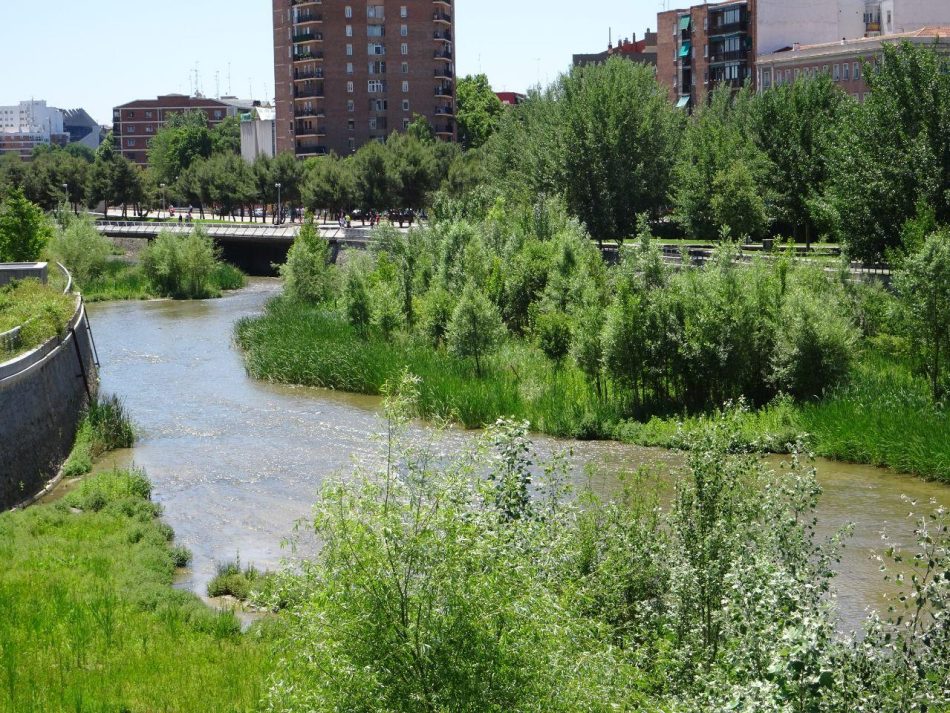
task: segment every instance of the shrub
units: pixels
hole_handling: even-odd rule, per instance
[[[200,299],[213,296],[215,292],[211,279],[217,263],[217,254],[212,240],[200,228],[184,236],[164,231],[142,251],[142,268],[156,293],[167,297]]]
[[[332,295],[333,283],[333,273],[329,264],[330,254],[329,244],[319,234],[312,221],[308,221],[301,229],[289,251],[286,263],[279,268],[280,275],[284,278],[286,294],[295,299],[311,303],[319,303],[325,301]]]
[[[0,205],[0,262],[14,262],[35,261],[39,258],[52,233],[50,224],[40,207],[27,200],[20,189],[13,189],[7,197]]]
[[[535,328],[538,345],[545,355],[559,366],[570,351],[572,330],[569,318],[561,312],[543,312],[536,321]]]
[[[89,281],[100,276],[104,271],[111,255],[112,245],[109,239],[99,234],[90,217],[73,217],[68,211],[64,216],[64,224],[53,235],[49,248],[51,255],[70,270],[79,284],[83,287]]]
[[[477,374],[482,375],[482,359],[491,354],[497,347],[504,335],[504,328],[500,315],[495,307],[471,282],[465,288],[453,312],[447,331],[447,339],[450,350],[457,356],[463,358],[471,357],[475,359]]]
[[[371,321],[371,308],[369,296],[362,273],[356,269],[349,269],[345,276],[343,297],[343,307],[347,320],[351,326],[361,332],[365,332]]]
[[[442,345],[446,337],[449,323],[454,309],[454,300],[447,290],[439,285],[429,290],[421,300],[418,308],[419,318],[418,327],[420,332],[429,344],[435,347]]]
[[[259,586],[264,576],[252,564],[242,569],[239,558],[235,561],[219,564],[215,575],[208,585],[207,590],[209,597],[232,596],[241,601],[246,601],[251,598],[255,590]]]

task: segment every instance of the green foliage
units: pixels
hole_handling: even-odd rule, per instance
[[[457,81],[456,88],[457,105],[456,110],[456,119],[458,126],[458,139],[464,149],[474,149],[483,146],[497,129],[498,118],[505,109],[489,83],[486,74],[465,76]]]
[[[25,198],[20,189],[13,189],[0,205],[0,262],[28,262],[38,260],[52,233],[52,229],[42,210]]]
[[[149,145],[149,165],[157,180],[170,185],[197,160],[210,157],[216,143],[226,143],[224,132],[218,133],[218,142],[213,139],[213,130],[208,127],[207,115],[200,111],[192,111],[173,115],[155,135]]]
[[[916,252],[907,257],[896,277],[896,283],[919,364],[929,383],[934,401],[940,401],[950,388],[950,277],[950,230],[945,229],[929,236]]]
[[[143,250],[141,258],[143,272],[154,290],[162,296],[179,298],[200,299],[214,296],[216,292],[211,279],[217,264],[216,251],[213,242],[202,230],[198,228],[186,235],[163,232]]]
[[[478,375],[482,375],[482,361],[496,349],[504,334],[504,326],[496,308],[475,285],[469,283],[464,289],[448,323],[446,336],[448,347],[453,354],[461,358],[474,358]]]
[[[86,478],[60,502],[0,515],[0,550],[6,563],[0,572],[0,601],[5,615],[0,619],[0,709],[7,711],[217,710],[249,713],[257,708],[270,667],[268,647],[256,633],[240,634],[240,623],[231,612],[212,612],[195,596],[172,587],[175,567],[185,555],[169,542],[169,530],[158,518],[160,508],[149,500],[151,488],[146,477],[138,471],[114,471]]]
[[[562,79],[563,142],[560,148],[564,168],[562,189],[570,209],[598,239],[621,238],[633,234],[638,215],[646,211],[655,217],[666,202],[680,130],[679,115],[670,104],[667,92],[658,85],[651,69],[641,64],[614,57],[602,65],[575,67]]]
[[[73,217],[67,212],[65,216],[65,224],[55,230],[49,245],[49,252],[54,259],[66,266],[80,285],[84,285],[102,274],[112,253],[112,242],[98,232],[91,218],[86,216]]]
[[[207,586],[207,595],[213,598],[225,596],[231,596],[243,602],[248,601],[257,594],[262,585],[262,581],[266,575],[258,570],[252,564],[242,569],[240,559],[234,560],[236,561],[219,564],[215,575]]]
[[[78,429],[73,449],[63,467],[63,474],[69,477],[76,477],[90,472],[95,461],[107,452],[123,448],[131,448],[135,439],[134,428],[122,402],[115,395],[105,398],[98,396],[90,403]]]
[[[950,163],[946,160],[950,147],[950,126],[944,119],[950,112],[950,76],[947,58],[931,48],[918,47],[905,42],[898,46],[884,47],[882,60],[865,68],[864,76],[871,90],[865,102],[853,115],[836,164],[834,202],[839,218],[840,234],[851,256],[867,261],[881,260],[889,249],[900,248],[903,227],[917,212],[918,204],[932,207],[938,223],[950,223]]]
[[[339,160],[332,156],[314,158],[308,165],[302,194],[304,203],[311,211],[318,212],[325,209],[335,216],[353,206],[356,201],[356,190],[355,179],[351,169],[351,164]]]
[[[333,287],[333,275],[329,266],[329,244],[322,238],[312,222],[308,221],[301,229],[288,253],[287,262],[280,267],[280,274],[284,279],[286,293],[294,298],[303,302],[316,303],[322,302],[331,296]]]
[[[542,313],[538,318],[535,325],[535,329],[537,336],[538,345],[544,354],[558,366],[567,356],[571,348],[572,328],[570,320],[566,315],[560,312],[551,311]]]
[[[67,324],[77,309],[76,297],[72,295],[64,295],[61,291],[33,280],[23,280],[0,287],[0,334],[21,327],[18,339],[8,344],[0,343],[0,360],[4,361],[19,353],[37,347],[53,337],[64,335]]]
[[[342,296],[346,318],[349,324],[358,331],[365,332],[371,321],[371,308],[369,296],[364,278],[359,269],[352,269],[346,272],[344,280],[344,291]]]
[[[435,157],[430,145],[424,143],[410,134],[393,132],[386,143],[386,173],[391,184],[392,198],[396,207],[418,210],[424,208],[428,203],[428,194],[436,188],[439,177]]]

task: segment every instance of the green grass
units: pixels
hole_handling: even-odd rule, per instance
[[[159,508],[150,501],[150,486],[144,475],[134,471],[118,471],[91,477],[60,502],[0,515],[0,612],[0,710],[21,713],[59,712],[256,711],[271,659],[264,627],[242,634],[235,615],[211,610],[193,595],[170,586],[183,553],[171,545],[172,531],[158,519]]]
[[[108,261],[105,271],[99,276],[85,284],[79,286],[87,302],[152,299],[159,296],[144,274],[139,264],[116,260]],[[227,263],[219,263],[212,275],[212,284],[217,297],[222,291],[239,289],[246,284],[246,276],[237,268]]]
[[[9,284],[0,288],[0,334],[21,326],[20,341],[10,348],[0,344],[0,361],[5,361],[42,344],[51,338],[64,332],[67,324],[76,311],[76,298],[72,295],[63,295],[62,291],[34,280],[24,280]]]
[[[134,429],[122,403],[116,396],[103,399],[97,398],[89,407],[79,426],[72,452],[63,467],[63,474],[68,477],[76,477],[90,472],[94,461],[106,452],[122,448],[130,448],[134,441]]]
[[[248,373],[259,379],[376,395],[406,368],[421,379],[420,410],[425,418],[452,420],[467,427],[481,427],[503,416],[529,420],[534,428],[553,435],[588,438],[608,435],[606,426],[617,419],[611,405],[601,404],[581,373],[569,364],[558,370],[533,346],[511,339],[488,362],[482,377],[476,377],[473,364],[405,337],[389,342],[374,334],[364,338],[335,313],[321,308],[308,307],[280,298],[269,303],[265,317],[241,321],[237,328],[238,343],[244,349]]]
[[[433,419],[448,419],[468,427],[481,427],[503,416],[529,420],[534,430],[561,437],[610,438],[642,445],[680,448],[714,416],[703,414],[662,415],[640,421],[626,419],[613,402],[600,400],[579,370],[567,363],[558,370],[531,344],[511,338],[491,360],[482,377],[477,377],[472,364],[403,336],[388,342],[377,335],[361,336],[335,313],[324,308],[306,307],[279,297],[269,305],[264,316],[239,322],[237,335],[249,373],[257,379],[322,387],[367,394],[380,394],[383,386],[406,369],[421,378],[421,416]],[[801,404],[782,397],[761,408],[737,414],[740,437],[736,445],[784,453],[800,436],[815,453],[829,458],[881,466],[950,482],[950,414],[930,402],[925,381],[913,374],[906,360],[869,345],[853,367],[849,383],[814,403]]]
[[[223,563],[218,565],[216,574],[208,584],[207,593],[209,597],[231,596],[243,602],[250,600],[255,593],[260,591],[268,574],[260,571],[252,565],[242,568],[239,559],[232,562]]]

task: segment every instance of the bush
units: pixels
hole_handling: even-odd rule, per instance
[[[333,286],[333,273],[329,264],[330,250],[328,242],[320,236],[312,221],[308,221],[301,229],[289,251],[286,263],[279,268],[280,275],[284,278],[285,292],[292,298],[311,303],[320,303],[331,297]]]
[[[112,251],[112,245],[109,239],[99,234],[91,218],[86,216],[74,217],[68,212],[64,214],[64,225],[54,233],[48,249],[52,256],[68,268],[81,286],[104,273]]]
[[[465,288],[453,312],[447,331],[447,342],[452,353],[461,358],[475,358],[476,372],[481,376],[482,370],[482,360],[494,351],[502,339],[505,329],[496,307],[470,282]]]
[[[13,189],[0,205],[0,262],[30,262],[39,259],[52,233],[52,228],[41,208],[27,200],[20,189]]]
[[[826,390],[842,381],[848,373],[858,341],[856,331],[844,316],[842,306],[827,295],[819,295],[801,290],[797,290],[786,299],[778,325],[772,379],[776,386],[802,400],[820,397]]]
[[[207,591],[209,597],[232,596],[241,601],[248,601],[259,587],[265,575],[259,572],[252,564],[242,570],[239,558],[235,561],[217,565],[217,573],[208,584]]]
[[[200,299],[214,296],[216,292],[211,280],[217,263],[217,254],[212,240],[200,229],[196,229],[186,236],[163,231],[142,251],[142,265],[144,273],[156,292],[165,297]]]
[[[572,330],[569,318],[561,312],[543,312],[536,321],[535,329],[538,345],[545,355],[559,366],[570,351]]]

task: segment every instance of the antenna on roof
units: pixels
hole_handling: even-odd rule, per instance
[[[220,90],[220,74],[219,70],[215,70],[215,83],[216,95],[215,93],[216,98],[220,98],[221,95]]]
[[[231,75],[231,62],[228,62],[228,94],[232,96]]]

